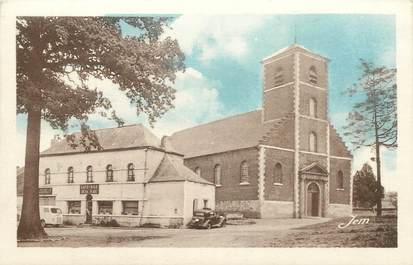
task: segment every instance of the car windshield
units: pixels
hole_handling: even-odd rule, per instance
[[[195,212],[194,215],[195,216],[203,217],[204,215],[204,213],[202,212]]]
[[[60,214],[61,213],[61,209],[57,208],[51,208],[51,212],[54,213],[59,213]]]

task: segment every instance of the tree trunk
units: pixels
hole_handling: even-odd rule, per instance
[[[39,195],[38,191],[39,183],[39,154],[40,138],[41,116],[41,110],[32,109],[28,111],[27,135],[26,142],[25,158],[24,179],[24,186],[23,199],[22,212],[17,234],[18,239],[34,239],[47,237],[47,235],[40,223],[39,204]]]
[[[380,145],[378,133],[377,115],[376,98],[375,92],[373,89],[374,101],[374,121],[375,137],[375,141],[376,161],[377,181],[378,188],[377,209],[377,215],[379,218],[382,214],[382,204],[381,202],[382,198],[381,171],[380,150]]]

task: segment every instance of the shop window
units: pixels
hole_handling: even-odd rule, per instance
[[[123,209],[122,214],[125,215],[138,215],[138,201],[124,201],[122,202],[123,206]]]
[[[243,184],[247,184],[249,183],[248,164],[246,161],[244,161],[241,163],[240,170],[240,183]]]
[[[45,171],[45,184],[50,184],[50,178],[51,178],[50,176],[51,172],[50,174],[50,170],[48,167]]]
[[[107,165],[106,170],[106,182],[113,182],[113,172],[112,165],[108,164],[110,165]]]
[[[74,183],[74,171],[73,167],[69,167],[68,170],[68,177],[67,182],[70,183]]]
[[[282,184],[283,180],[283,178],[282,165],[279,163],[277,163],[274,168],[274,176],[273,183],[280,184]]]
[[[344,189],[344,178],[343,173],[340,169],[340,171],[338,171],[337,176],[337,189]]]
[[[135,179],[134,171],[134,167],[133,163],[129,163],[127,167],[127,181],[134,181]]]
[[[221,184],[221,165],[217,164],[214,169],[214,179],[215,185],[220,186]]]
[[[317,72],[315,66],[311,66],[309,69],[309,79],[310,83],[315,84],[319,83],[318,82],[318,77]]]
[[[88,166],[86,170],[87,179],[87,183],[92,183],[93,181],[93,168],[92,166]]]
[[[309,101],[309,116],[314,117],[318,116],[317,115],[317,103],[315,99],[316,98],[310,98]]]
[[[312,152],[317,152],[317,136],[315,132],[311,132],[309,136],[309,151]]]
[[[113,213],[113,201],[98,201],[98,214],[107,215],[112,215]]]
[[[275,86],[279,86],[284,83],[283,69],[280,67],[278,67],[275,73],[274,80],[274,84]]]
[[[201,171],[200,167],[196,167],[195,169],[195,173],[199,176],[201,176]]]
[[[68,214],[80,214],[81,212],[81,202],[79,201],[68,201],[67,204]]]

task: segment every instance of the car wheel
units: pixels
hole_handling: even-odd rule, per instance
[[[41,222],[41,226],[44,228],[46,225],[45,219],[44,221],[42,218]]]

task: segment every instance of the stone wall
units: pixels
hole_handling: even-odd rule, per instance
[[[233,212],[241,213],[245,216],[243,217],[252,218],[260,218],[260,202],[257,200],[243,200],[239,201],[222,201],[216,202],[216,206],[215,207],[216,211],[226,213],[235,213]]]
[[[293,218],[293,201],[263,201],[261,205],[261,218]]]

